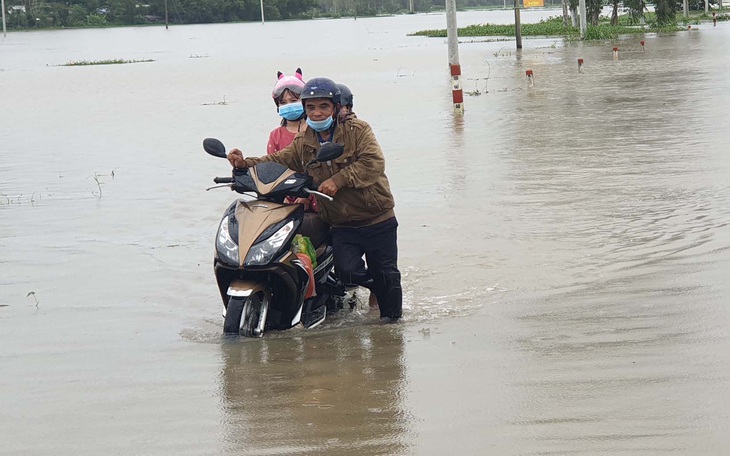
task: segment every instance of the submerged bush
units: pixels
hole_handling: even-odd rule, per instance
[[[572,39],[580,37],[580,29],[569,26],[565,27],[560,16],[543,20],[535,24],[521,24],[521,32],[522,36],[561,36]],[[585,40],[600,40],[615,39],[618,35],[644,33],[647,27],[629,26],[612,26],[605,21],[598,25],[587,27]],[[469,26],[457,29],[459,37],[500,36],[515,36],[515,25],[507,25],[481,24]],[[446,37],[447,33],[446,29],[438,30],[425,30],[409,34],[411,36]],[[677,31],[682,29],[670,26],[658,28],[652,27],[652,31]]]
[[[59,66],[81,66],[100,65],[123,64],[136,63],[151,62],[155,61],[151,59],[143,60],[135,60],[113,59],[107,59],[107,60],[85,61],[87,60],[75,61],[71,61]]]

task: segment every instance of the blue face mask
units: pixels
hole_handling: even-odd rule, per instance
[[[333,117],[328,117],[327,119],[320,121],[314,121],[309,118],[308,117],[306,121],[309,126],[313,129],[318,132],[322,132],[328,130],[331,126],[333,122]]]
[[[283,118],[287,120],[293,121],[298,119],[302,117],[304,113],[304,109],[301,103],[288,103],[290,104],[280,105],[279,108],[279,115]]]

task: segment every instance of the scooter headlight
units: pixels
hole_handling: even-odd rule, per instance
[[[236,242],[231,237],[229,231],[229,215],[223,218],[219,227],[216,245],[219,256],[223,257],[230,264],[238,266],[240,261],[239,252],[239,248]]]
[[[295,222],[291,220],[284,225],[268,238],[252,246],[247,255],[245,261],[246,266],[264,265],[268,264],[281,249],[281,248],[290,237],[294,230]]]

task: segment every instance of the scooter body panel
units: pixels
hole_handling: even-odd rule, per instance
[[[251,247],[269,226],[293,216],[297,211],[302,209],[297,205],[288,205],[279,203],[264,201],[239,201],[234,212],[239,227],[238,236],[240,266],[244,266],[246,257]]]

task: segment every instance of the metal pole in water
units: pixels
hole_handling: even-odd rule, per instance
[[[461,85],[461,71],[459,62],[458,45],[458,30],[456,20],[456,0],[446,0],[447,37],[448,45],[448,60],[450,71],[452,86],[452,96],[454,111],[457,113],[463,113],[464,109],[463,102],[463,91]]]
[[[585,39],[587,30],[587,19],[586,4],[585,0],[579,0],[580,25],[581,39]]]
[[[263,25],[265,23],[264,16],[264,7],[263,0],[260,0],[261,17],[261,21]]]
[[[522,49],[521,29],[520,16],[519,0],[514,0],[515,27],[516,49]]]
[[[167,0],[165,0],[164,6],[165,8],[165,24],[166,30],[169,29],[168,24],[168,5]]]

